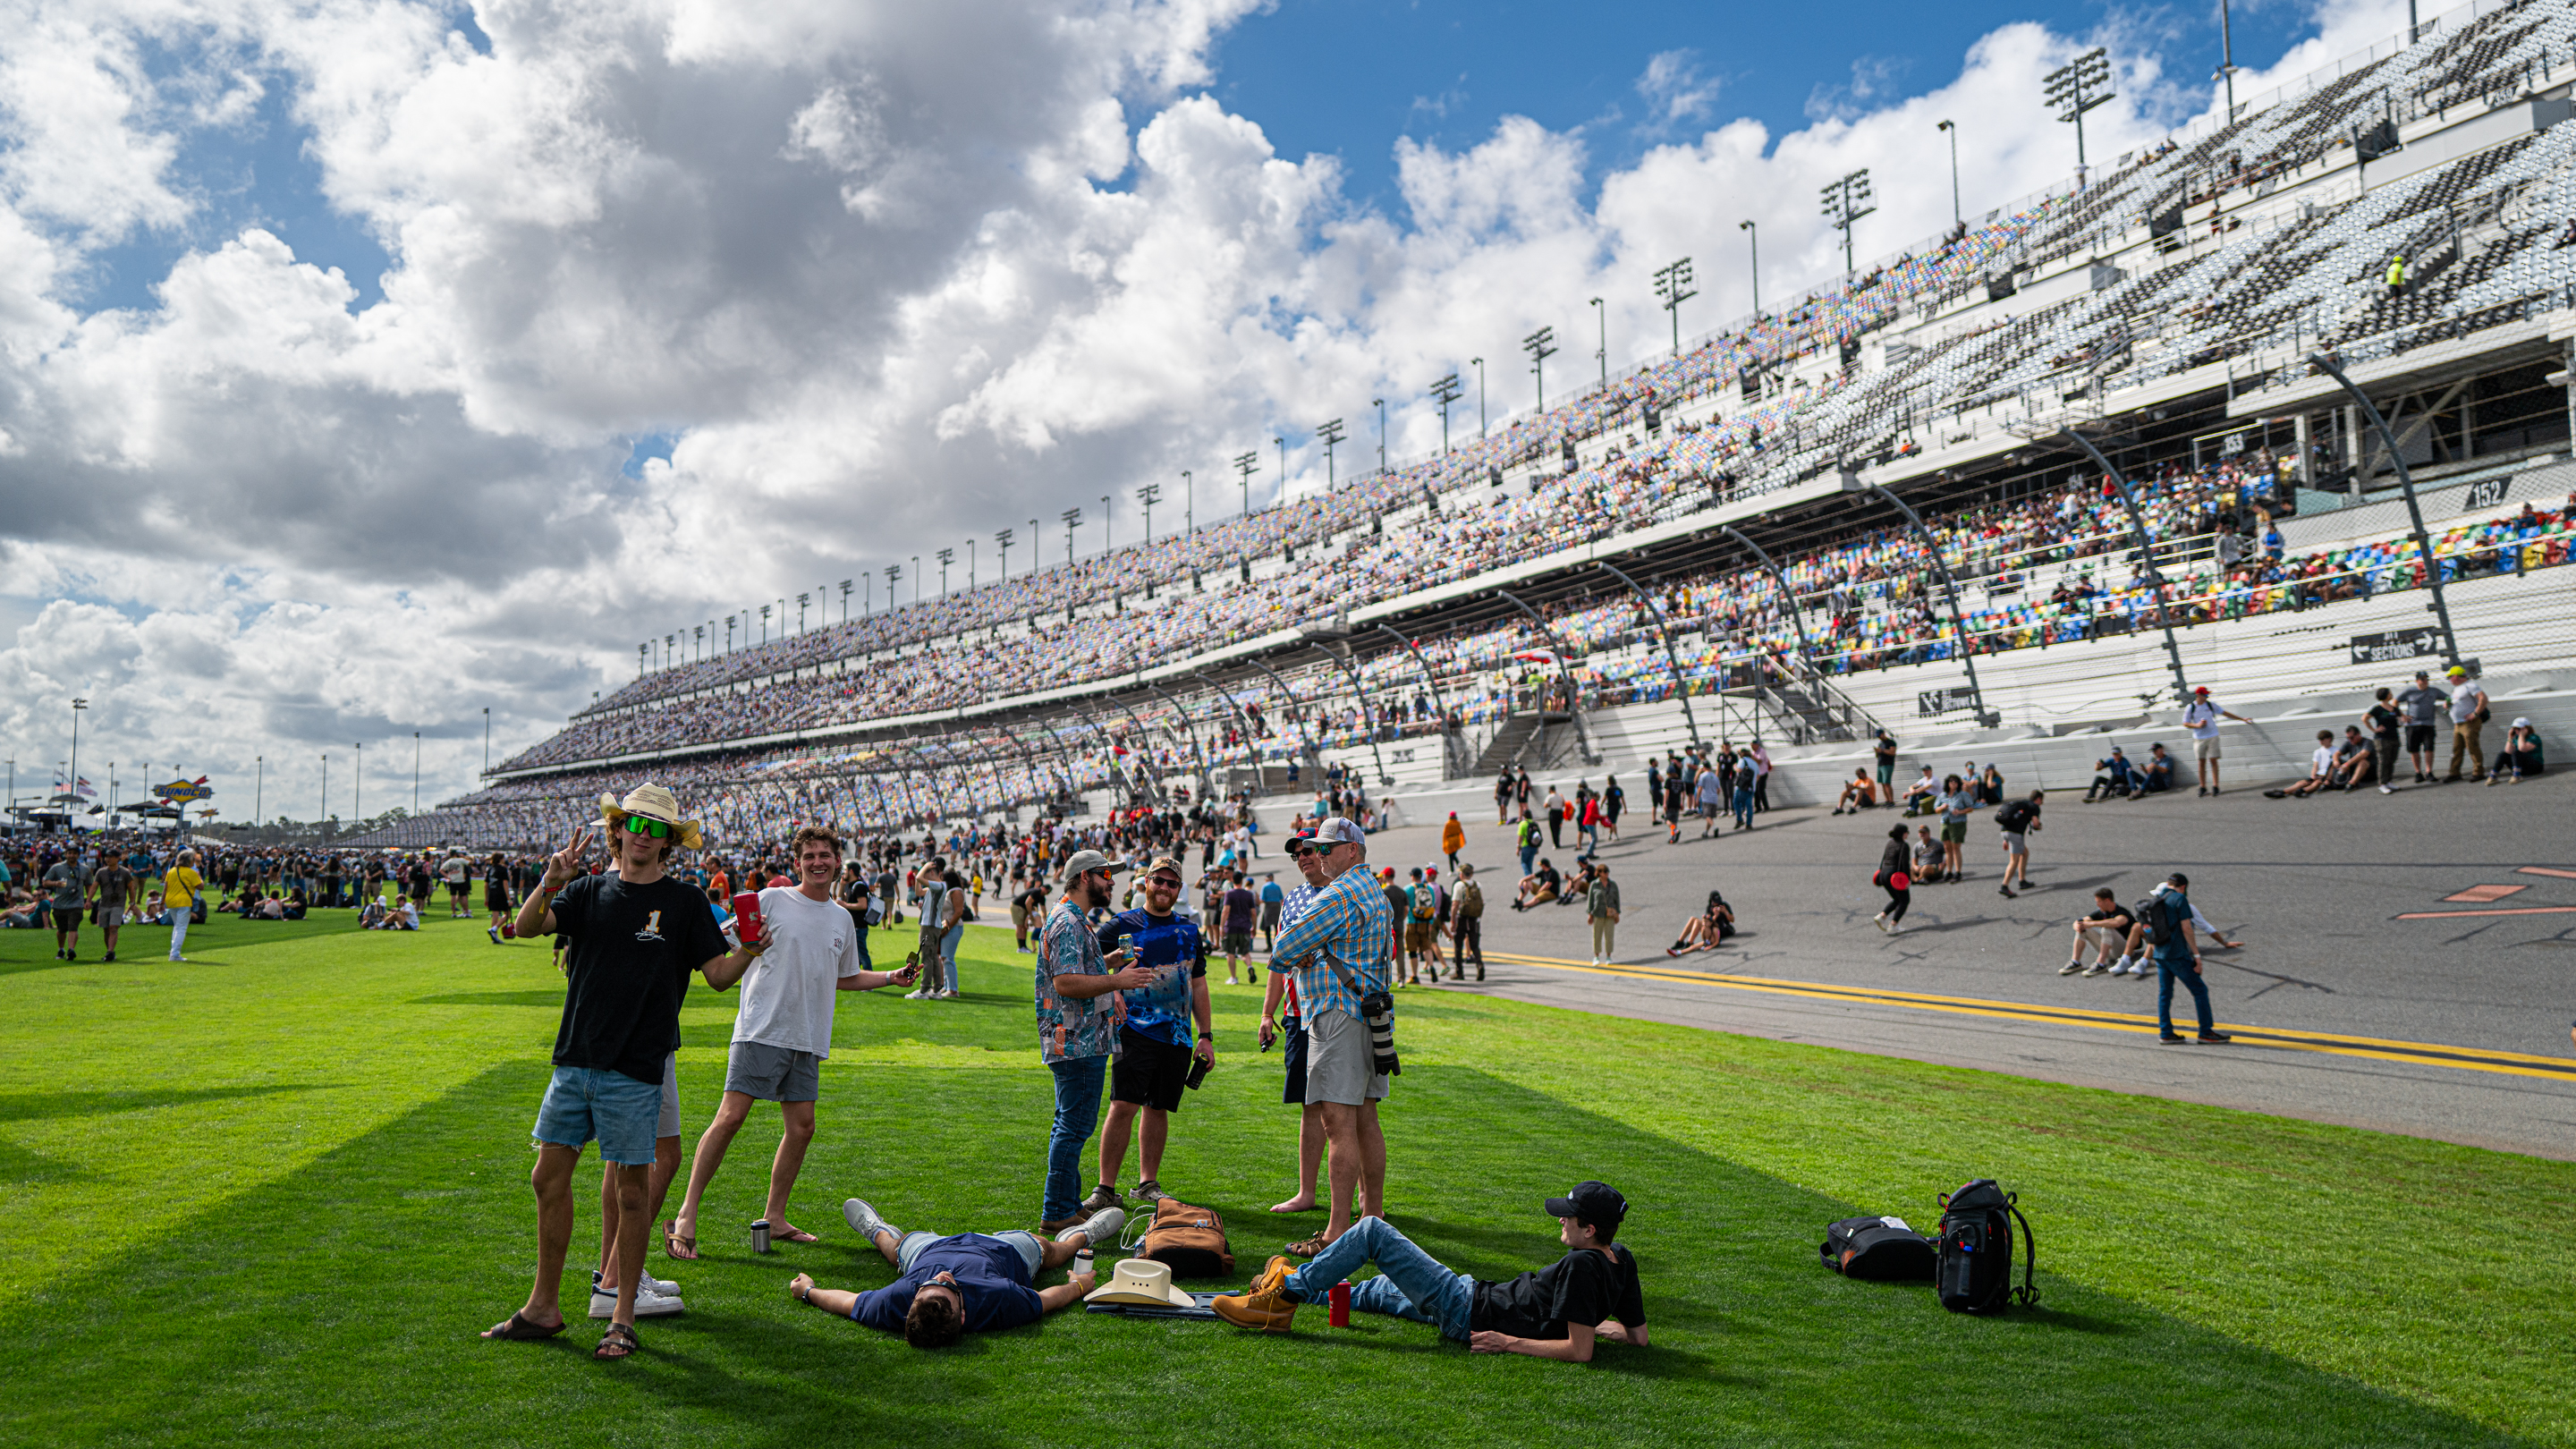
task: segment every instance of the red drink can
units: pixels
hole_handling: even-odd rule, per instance
[[[735,914],[738,940],[747,945],[758,943],[764,938],[758,891],[742,891],[732,896],[732,906]]]
[[[1329,1309],[1328,1324],[1335,1327],[1346,1327],[1350,1325],[1352,1285],[1345,1281],[1333,1285],[1328,1294]]]

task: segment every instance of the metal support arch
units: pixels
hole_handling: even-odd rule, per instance
[[[1497,588],[1493,592],[1526,615],[1538,626],[1554,648],[1559,666],[1561,679],[1566,689],[1570,716],[1575,727],[1582,755],[1587,763],[1595,763],[1599,758],[1591,745],[1583,723],[1578,690],[1571,676],[1567,649],[1547,621],[1525,602],[1507,591]],[[1540,724],[1543,733],[1545,712],[1543,700],[1539,710]]]
[[[2171,618],[2171,608],[2165,592],[2166,582],[2153,557],[2151,539],[2133,493],[2124,476],[2092,442],[2071,428],[2061,430],[2094,460],[2117,489],[2130,520],[2146,577],[2156,591],[2156,610],[2174,680],[2177,704],[2188,704],[2192,698]]]
[[[2321,352],[2309,354],[2308,362],[2334,378],[2378,431],[2396,469],[2409,512],[2412,532],[2433,598],[2432,610],[2436,615],[2443,635],[2446,665],[2458,666],[2462,660],[2441,579],[2441,570],[2426,531],[2417,494],[2397,441],[2379,410],[2334,361]],[[2357,493],[2362,481],[2356,476],[2353,485]]]
[[[1677,697],[1681,703],[1690,740],[1695,747],[1702,741],[1687,694],[1687,685],[1679,668],[1677,655],[1663,611],[1657,607],[1651,596],[1628,574],[1605,561],[1596,560],[1596,566],[1610,573],[1627,587],[1647,609],[1654,622],[1664,646]]]
[[[1191,746],[1199,767],[1199,798],[1196,803],[1204,806],[1212,781],[1212,777],[1206,754],[1200,742],[1186,709],[1179,700],[1144,678],[1140,669],[1138,676],[1138,682],[1171,705],[1180,719],[1183,731]]]
[[[1151,752],[1151,732],[1133,707],[1113,694],[1108,699],[1126,712],[1139,731],[1140,748],[1143,752],[1143,763],[1153,778],[1150,793],[1154,804],[1164,803],[1165,794],[1161,784],[1162,770],[1153,760]]]
[[[1721,531],[1752,553],[1769,574],[1782,595],[1799,638],[1801,656],[1811,671],[1822,673],[1803,623],[1803,618],[1795,592],[1776,562],[1753,540],[1731,525],[1720,524]]]
[[[1958,633],[1959,656],[1964,664],[1972,697],[1972,706],[1980,727],[1992,728],[2000,724],[2000,716],[1987,711],[1973,663],[1974,645],[1958,603],[1955,584],[1943,558],[1937,541],[1915,511],[1895,494],[1877,485],[1868,485],[1868,489],[1898,509],[1925,543],[1943,585],[1945,596]]]
[[[1226,705],[1233,713],[1234,717],[1244,725],[1244,741],[1254,752],[1254,767],[1257,778],[1259,771],[1259,746],[1251,727],[1251,722],[1248,714],[1219,680],[1202,670],[1193,672],[1192,677],[1205,683]]]
[[[1286,703],[1293,704],[1298,700],[1297,691],[1265,663],[1256,658],[1246,660],[1278,685]],[[1322,762],[1311,731],[1304,731],[1302,750],[1308,763],[1320,778],[1323,771]]]
[[[1066,702],[1091,725],[1097,735],[1106,738],[1109,732],[1077,700],[1068,698]],[[1135,787],[1131,781],[1122,778],[1122,773],[1116,769],[1113,762],[1108,772],[1112,780],[1117,782],[1133,794]]]
[[[1341,668],[1352,683],[1367,742],[1377,765],[1381,788],[1391,788],[1393,783],[1386,769],[1377,737],[1378,727],[1367,698],[1364,686],[1350,660],[1328,647],[1317,646]]]
[[[1438,730],[1443,743],[1443,779],[1453,778],[1449,769],[1450,711],[1436,675],[1408,636],[1382,622],[1374,626],[1377,631],[1397,640],[1409,653],[1429,684],[1438,714]]]

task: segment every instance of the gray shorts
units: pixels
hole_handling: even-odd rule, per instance
[[[988,1237],[1009,1245],[1021,1255],[1028,1267],[1030,1279],[1034,1280],[1042,1260],[1042,1245],[1035,1235],[1025,1230],[1007,1230],[997,1234],[972,1236]],[[915,1230],[902,1234],[897,1251],[899,1273],[909,1274],[920,1253],[931,1244],[942,1240],[940,1235],[923,1230]]]
[[[2220,740],[2215,736],[2205,739],[2194,739],[2193,744],[2195,758],[2201,760],[2215,760],[2221,758]]]
[[[731,1042],[724,1091],[739,1092],[758,1100],[785,1102],[812,1102],[819,1097],[819,1057],[814,1053],[752,1041]]]
[[[2026,834],[2006,831],[2002,833],[2003,847],[2008,855],[2027,855]]]
[[[112,929],[121,927],[125,918],[125,909],[123,905],[102,903],[94,908],[95,922],[101,928]]]
[[[1373,1049],[1366,1023],[1340,1009],[1330,1008],[1315,1012],[1305,1024],[1308,1034],[1305,1103],[1335,1103],[1355,1106],[1384,1099],[1389,1093],[1389,1077],[1374,1072]]]
[[[674,1138],[680,1135],[676,1069],[676,1051],[666,1057],[665,1071],[660,1091],[660,1101],[656,1132],[657,1138]]]
[[[1253,949],[1251,931],[1227,932],[1222,935],[1222,953],[1231,956],[1242,956],[1251,954]]]

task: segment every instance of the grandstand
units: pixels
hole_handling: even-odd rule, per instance
[[[2391,675],[2390,651],[2444,652],[2425,627],[2427,574],[2387,451],[2309,354],[2332,356],[2385,412],[2416,483],[2462,654],[2536,698],[2569,633],[2570,349],[2576,333],[2576,10],[2531,4],[2469,6],[2086,177],[1994,211],[1655,363],[1507,422],[1484,439],[1249,516],[642,675],[492,771],[484,788],[406,826],[406,840],[508,845],[537,841],[639,768],[693,792],[721,835],[766,834],[799,817],[905,824],[1209,793],[1282,791],[1338,762],[1398,795],[1521,765],[1631,769],[1687,739],[1763,737],[1836,760],[1882,723],[1916,738],[2047,738],[2133,725],[2173,708],[2177,671],[2231,699],[2331,703]],[[2149,547],[2141,551],[2128,512],[2069,434],[2098,446],[2134,487]],[[1923,516],[1914,530],[1879,489]]]

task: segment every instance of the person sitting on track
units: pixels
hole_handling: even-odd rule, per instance
[[[1724,901],[1721,891],[1711,890],[1704,912],[1686,921],[1676,942],[1666,950],[1668,957],[1677,956],[1686,950],[1714,950],[1737,932],[1732,908]]]
[[[1210,1305],[1221,1319],[1241,1327],[1286,1333],[1300,1304],[1322,1298],[1359,1268],[1374,1263],[1380,1275],[1351,1285],[1349,1303],[1355,1311],[1387,1314],[1434,1326],[1442,1336],[1482,1353],[1515,1353],[1572,1362],[1589,1362],[1601,1342],[1650,1345],[1634,1253],[1611,1243],[1628,1210],[1624,1197],[1605,1184],[1588,1180],[1544,1206],[1560,1223],[1559,1239],[1569,1251],[1558,1262],[1507,1281],[1481,1281],[1440,1264],[1382,1217],[1362,1217],[1300,1269],[1276,1255],[1244,1294],[1217,1296]]]
[[[1867,767],[1858,767],[1853,779],[1845,783],[1832,814],[1856,813],[1861,809],[1874,807],[1878,802],[1878,787],[1871,779]]]
[[[1024,1326],[1078,1301],[1096,1285],[1096,1273],[1082,1273],[1041,1291],[1030,1286],[1035,1274],[1066,1264],[1085,1248],[1104,1242],[1114,1245],[1126,1218],[1122,1208],[1107,1206],[1048,1242],[1025,1230],[940,1236],[924,1231],[904,1232],[887,1223],[868,1202],[854,1198],[844,1201],[844,1218],[903,1275],[888,1287],[858,1292],[817,1287],[810,1275],[798,1273],[788,1287],[792,1298],[873,1328],[900,1333],[914,1349],[953,1346],[965,1332],[988,1332]]]
[[[1546,858],[1541,858],[1535,871],[1521,880],[1512,908],[1517,912],[1558,899],[1563,885],[1563,877]]]
[[[2097,959],[2086,974],[2094,977],[2109,973],[2116,961],[2123,961],[2129,932],[2139,924],[2132,912],[2119,903],[2112,888],[2106,886],[2095,889],[2095,909],[2089,916],[2073,921],[2074,942],[2071,960],[2059,970],[2059,975],[2072,975],[2084,969],[2083,952],[2089,942],[2097,947]]]
[[[1930,825],[1917,826],[1917,836],[1913,844],[1913,865],[1912,880],[1917,884],[1940,881],[1943,877],[1943,866],[1946,856],[1945,847],[1933,836]]]

